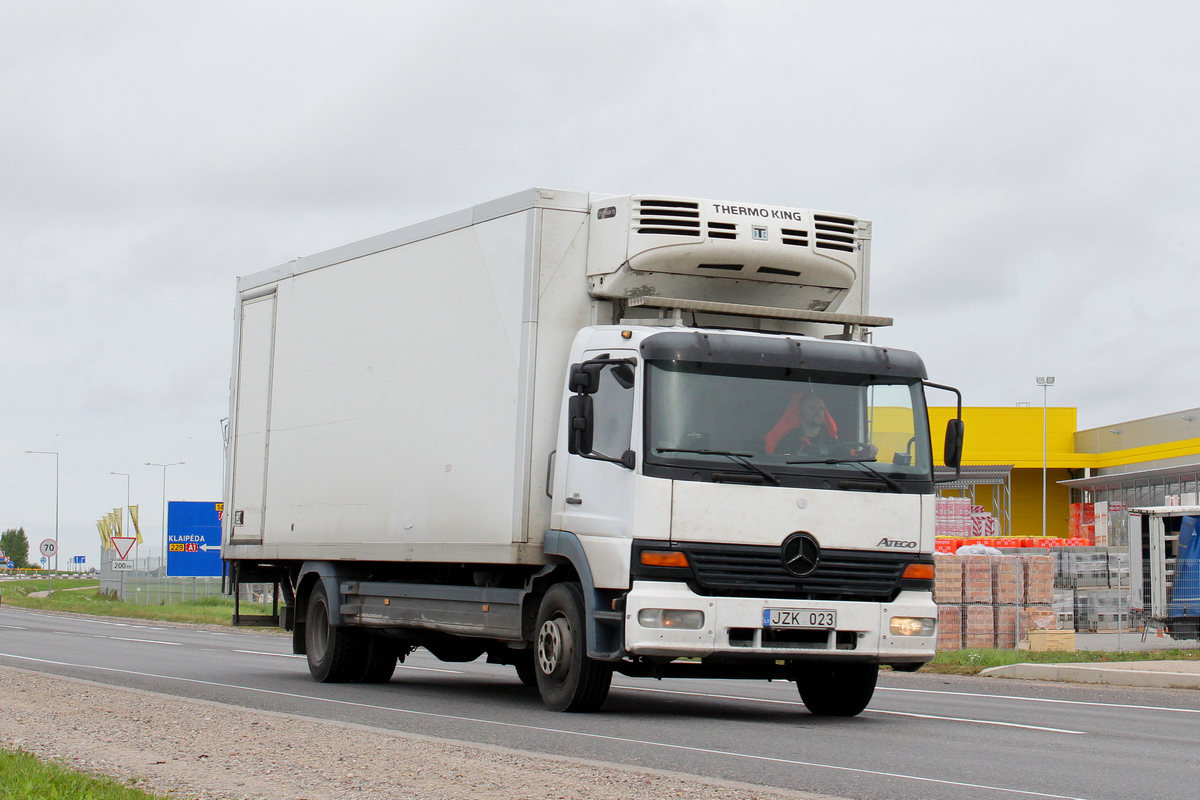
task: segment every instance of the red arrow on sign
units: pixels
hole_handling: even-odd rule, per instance
[[[119,557],[122,561],[127,558],[129,552],[136,541],[136,537],[109,537],[117,552]]]

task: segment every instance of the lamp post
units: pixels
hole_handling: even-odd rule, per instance
[[[25,454],[46,454],[55,456],[56,486],[55,517],[55,537],[56,550],[54,558],[54,568],[57,572],[58,564],[58,560],[57,549],[59,537],[59,489],[60,485],[59,478],[59,453],[56,451],[38,451],[26,450]]]
[[[1047,533],[1047,424],[1048,388],[1054,385],[1055,380],[1053,376],[1035,378],[1038,385],[1043,388],[1043,448],[1042,515],[1042,538],[1046,537]]]
[[[165,555],[166,551],[166,476],[167,468],[171,466],[181,465],[186,462],[175,462],[164,464],[146,462],[147,466],[161,467],[163,471],[163,482],[161,524],[161,546],[160,555],[164,579],[166,576],[166,559]]]

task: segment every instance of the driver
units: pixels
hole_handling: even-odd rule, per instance
[[[840,446],[852,458],[874,458],[878,449],[871,443],[852,448],[839,442],[837,424],[827,409],[823,398],[814,392],[793,394],[787,407],[779,420],[766,437],[766,452],[802,453],[825,454]]]

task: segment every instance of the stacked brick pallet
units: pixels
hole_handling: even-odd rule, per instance
[[[951,497],[936,497],[935,502],[935,530],[937,536],[954,537],[967,537],[972,535],[971,510],[970,498],[950,496]]]
[[[962,538],[971,537],[994,537],[1000,535],[1000,527],[999,520],[982,506],[972,504],[970,498],[950,496],[935,498],[935,534],[940,537]]]
[[[935,600],[939,605],[938,648],[948,650],[967,648],[991,648],[1014,649],[1030,630],[1055,628],[1057,620],[1051,605],[1054,598],[1054,564],[1049,556],[964,555],[936,554],[935,559]]]

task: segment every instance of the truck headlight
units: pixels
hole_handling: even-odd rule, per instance
[[[904,636],[934,636],[936,629],[936,620],[932,618],[902,617],[893,617],[890,622],[890,630],[893,635]]]
[[[641,609],[638,614],[638,621],[641,626],[649,628],[675,628],[696,630],[702,628],[704,624],[704,612],[697,610],[663,609]]]

